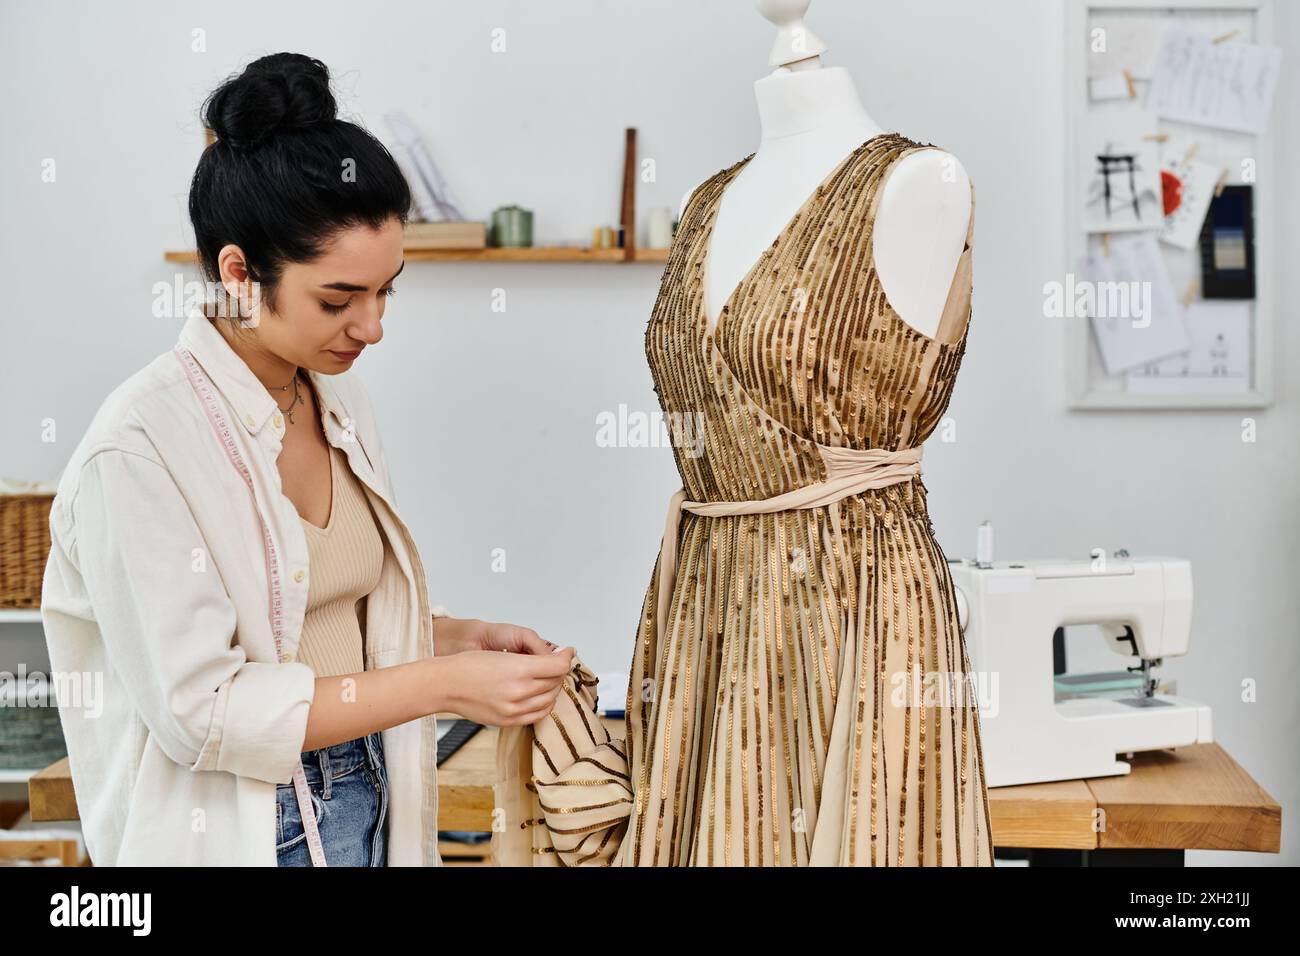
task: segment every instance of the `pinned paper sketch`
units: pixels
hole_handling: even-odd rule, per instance
[[[1128,391],[1169,393],[1182,392],[1244,392],[1249,389],[1250,335],[1251,307],[1247,301],[1199,300],[1187,308],[1185,319],[1191,347],[1186,352],[1131,371],[1126,377]]]
[[[1159,157],[1154,119],[1135,107],[1134,109],[1105,110],[1090,114],[1083,140],[1084,202],[1083,223],[1088,232],[1118,232],[1161,228],[1163,221],[1163,200],[1159,177]]]
[[[1100,241],[1091,241],[1086,264],[1087,282],[1084,288],[1083,310],[1089,317],[1106,372],[1112,375],[1186,351],[1191,346],[1184,324],[1184,309],[1175,296],[1160,249],[1153,233],[1111,238],[1107,255]]]
[[[1197,245],[1206,214],[1223,170],[1216,165],[1193,160],[1179,160],[1168,163],[1161,171],[1165,218],[1160,235],[1161,241],[1189,251]]]
[[[1124,11],[1105,13],[1096,11],[1090,19],[1087,37],[1087,74],[1090,79],[1112,76],[1122,76],[1125,71],[1135,79],[1150,79],[1168,19],[1163,16],[1155,16]]]
[[[392,153],[411,189],[413,202],[422,220],[427,222],[462,221],[464,217],[457,206],[439,169],[425,146],[417,128],[401,112],[390,112],[383,116],[397,144]]]
[[[1210,38],[1181,28],[1170,27],[1164,36],[1146,102],[1146,108],[1162,119],[1257,134],[1264,132],[1268,123],[1280,70],[1281,49],[1234,41],[1216,43]]]

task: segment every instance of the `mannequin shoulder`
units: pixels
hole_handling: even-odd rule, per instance
[[[678,220],[683,219],[692,198],[706,186],[722,177],[728,176],[734,170],[748,161],[755,154],[751,153],[750,155],[716,171],[687,190],[682,197],[678,209]]]
[[[906,154],[885,174],[872,227],[871,254],[886,295],[901,319],[926,336],[935,337],[942,321],[949,296],[973,223],[974,190],[966,170],[955,156],[937,148],[929,147]]]
[[[931,215],[953,217],[970,211],[973,204],[973,185],[964,166],[955,155],[936,147],[928,147],[906,154],[886,175],[880,198],[879,213],[880,217]]]
[[[680,202],[677,217],[679,221],[683,219],[685,211],[691,199],[699,189],[713,177],[709,177],[688,189],[684,194]]]

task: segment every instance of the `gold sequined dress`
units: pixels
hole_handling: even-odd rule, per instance
[[[673,243],[646,333],[646,353],[674,444],[687,509],[671,519],[645,600],[634,651],[622,739],[595,718],[595,676],[577,659],[555,712],[530,728],[504,728],[500,735],[498,801],[506,818],[493,843],[503,865],[993,865],[976,696],[946,560],[934,536],[916,459],[946,410],[965,348],[971,310],[971,225],[936,336],[929,337],[901,320],[886,298],[872,261],[872,232],[881,185],[903,157],[930,146],[887,132],[862,143],[832,170],[730,294],[714,328],[706,316],[703,294],[706,254],[722,193],[753,154],[703,181],[689,198]],[[883,485],[844,495],[844,486],[871,456],[871,469],[893,469]],[[689,508],[740,509],[803,494],[800,506],[756,513],[695,513]],[[840,498],[810,506],[807,491],[837,483]]]

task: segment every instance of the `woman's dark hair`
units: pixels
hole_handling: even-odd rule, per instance
[[[204,150],[192,179],[188,203],[201,267],[207,280],[218,283],[217,255],[225,244],[236,243],[245,253],[250,278],[259,283],[262,302],[273,310],[276,286],[286,263],[311,261],[323,253],[339,232],[362,223],[377,229],[392,216],[405,225],[411,204],[410,188],[389,151],[370,133],[356,124],[337,118],[326,65],[302,54],[276,53],[251,62],[240,75],[229,78],[205,101],[201,118],[217,139]]]

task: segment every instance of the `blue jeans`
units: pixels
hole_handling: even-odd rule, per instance
[[[312,800],[327,865],[332,866],[386,866],[386,818],[388,791],[381,735],[377,732],[350,741],[302,753],[304,772]],[[312,863],[295,790],[290,783],[277,785],[277,865],[310,867]]]

